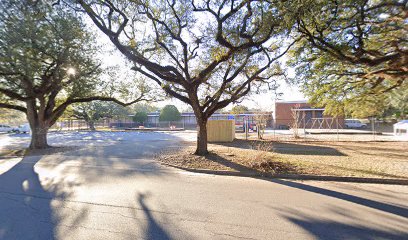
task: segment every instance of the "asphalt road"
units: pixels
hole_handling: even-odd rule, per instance
[[[408,187],[386,185],[274,180],[195,174],[161,166],[151,157],[165,147],[179,146],[181,141],[194,139],[194,135],[179,133],[174,134],[156,133],[75,133],[69,134],[51,134],[50,141],[56,145],[79,146],[73,150],[58,152],[51,155],[20,158],[6,157],[0,158],[0,239],[282,239],[408,239]],[[0,149],[15,149],[26,146],[28,137],[0,135]]]

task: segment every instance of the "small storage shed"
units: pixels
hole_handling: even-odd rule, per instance
[[[234,140],[235,136],[235,121],[233,120],[209,120],[207,123],[207,134],[208,142],[231,142]]]
[[[394,134],[395,136],[400,135],[402,135],[404,131],[407,136],[408,134],[408,120],[403,120],[393,125],[394,130]]]

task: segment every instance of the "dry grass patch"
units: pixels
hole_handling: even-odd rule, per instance
[[[194,147],[192,146],[175,151],[163,153],[158,157],[160,161],[180,166],[187,167],[216,170],[250,171],[274,173],[275,174],[300,174],[353,177],[387,178],[408,179],[408,143],[404,142],[287,142],[279,142],[238,139],[231,143],[209,144],[210,155],[204,157],[193,155]]]
[[[157,156],[157,159],[162,162],[179,166],[199,169],[222,170],[227,170],[241,172],[255,172],[279,174],[287,173],[292,174],[299,173],[300,168],[299,167],[284,160],[272,152],[262,150],[270,147],[264,146],[259,146],[258,149],[243,149],[232,147],[228,147],[211,144],[210,143],[209,148],[210,153],[205,156],[198,156],[193,154],[195,149],[194,145],[185,148],[163,152]]]
[[[80,147],[76,146],[53,146],[48,148],[42,149],[27,149],[26,151],[26,155],[29,156],[48,155],[50,155],[60,153],[68,152],[80,149]]]
[[[43,149],[32,149],[24,148],[26,149],[8,150],[4,150],[0,151],[0,159],[12,158],[28,156],[50,155],[53,154],[67,152],[77,150],[80,148],[76,146],[65,146],[63,147],[51,147]]]
[[[9,158],[22,157],[26,155],[27,151],[26,149],[20,149],[18,150],[4,150],[0,151],[0,159]]]

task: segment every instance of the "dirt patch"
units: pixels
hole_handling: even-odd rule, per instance
[[[241,172],[255,172],[281,174],[285,173],[294,174],[302,172],[299,167],[286,161],[275,154],[271,152],[261,151],[249,149],[241,149],[219,146],[211,144],[209,148],[210,153],[205,156],[198,156],[193,154],[194,150],[194,146],[190,146],[185,148],[163,152],[157,156],[157,159],[162,162],[174,165],[191,168],[217,170],[227,170]]]
[[[26,156],[31,156],[48,155],[52,155],[52,154],[68,152],[80,149],[80,147],[76,146],[66,146],[62,147],[51,147],[43,149],[27,149],[26,152]]]
[[[21,157],[28,156],[34,156],[49,155],[58,153],[62,153],[77,150],[81,147],[75,146],[69,146],[67,147],[51,147],[43,149],[28,149],[9,150],[5,150],[0,152],[0,159],[11,158]]]
[[[26,155],[27,150],[25,149],[20,149],[18,150],[6,150],[0,151],[0,159],[9,158],[22,157]]]
[[[243,172],[265,172],[275,174],[298,174],[352,177],[383,178],[408,179],[408,143],[404,142],[294,142],[280,142],[238,139],[231,143],[209,144],[210,155],[204,157],[193,155],[194,146],[166,152],[157,157],[160,161],[183,167],[217,170],[229,170]]]

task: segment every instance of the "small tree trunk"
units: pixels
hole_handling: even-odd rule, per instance
[[[95,123],[93,121],[89,121],[88,124],[91,131],[95,131],[96,130],[95,127]]]
[[[197,118],[198,129],[197,138],[197,148],[195,152],[196,155],[204,156],[204,155],[208,154],[208,150],[207,133],[207,120],[199,119]]]

